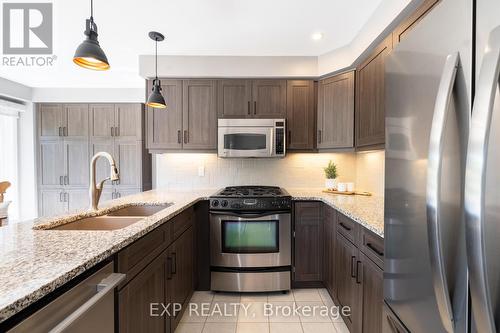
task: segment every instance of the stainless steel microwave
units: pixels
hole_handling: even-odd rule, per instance
[[[285,139],[285,119],[218,119],[218,156],[226,158],[247,158],[284,157],[286,144]]]

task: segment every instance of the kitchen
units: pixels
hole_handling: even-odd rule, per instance
[[[0,164],[0,332],[347,332],[496,332],[499,326],[497,292],[498,179],[493,171],[498,153],[491,143],[496,142],[500,61],[498,5],[494,0],[356,1],[351,3],[315,1],[308,5],[278,1],[261,12],[255,5],[192,1],[178,3],[138,5],[121,3],[121,16],[115,17],[117,3],[97,1],[62,2],[52,1],[29,4],[3,1],[4,33],[4,58],[52,55],[53,63],[30,68],[3,61],[0,83],[0,132],[3,160]],[[24,41],[14,32],[21,11],[42,15],[37,29],[30,23]],[[126,30],[129,40],[119,39]],[[277,25],[276,14],[284,16]]]

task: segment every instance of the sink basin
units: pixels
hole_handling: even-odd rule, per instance
[[[78,220],[52,228],[52,230],[114,230],[124,228],[142,219],[143,217],[139,217],[125,216],[121,217],[113,216],[98,216],[94,217],[90,217]]]
[[[164,205],[137,205],[129,206],[112,212],[106,215],[108,216],[138,216],[145,217],[150,216],[172,205],[173,204],[168,204]]]

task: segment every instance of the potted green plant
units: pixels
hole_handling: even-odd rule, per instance
[[[336,164],[331,161],[329,161],[328,165],[324,169],[326,179],[325,182],[325,186],[327,189],[334,190],[337,188],[337,182],[336,178],[338,177],[337,167]]]

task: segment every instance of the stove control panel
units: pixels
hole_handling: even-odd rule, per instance
[[[210,198],[210,208],[218,210],[287,210],[291,209],[291,197],[285,197],[273,198],[269,197],[270,198]]]

